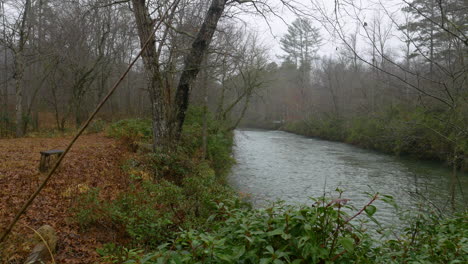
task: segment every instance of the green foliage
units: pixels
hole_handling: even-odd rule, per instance
[[[371,203],[360,210],[346,204],[344,199],[331,201],[323,199],[315,199],[313,206],[291,206],[280,203],[268,208],[253,210],[236,208],[220,203],[216,212],[208,219],[209,229],[197,228],[179,232],[176,238],[171,242],[162,244],[155,250],[146,253],[136,250],[130,251],[139,253],[128,254],[129,250],[125,249],[121,252],[101,251],[102,256],[114,263],[152,263],[466,263],[468,259],[468,223],[466,213],[446,219],[442,219],[432,214],[422,213],[411,217],[403,233],[397,235],[377,237],[374,230],[365,229],[355,219],[348,224],[348,219],[362,214],[371,220],[376,221],[373,217],[379,211]],[[381,200],[390,199],[387,195]]]
[[[187,119],[181,141],[173,144],[170,148],[161,148],[152,153],[141,154],[126,162],[122,166],[123,170],[128,173],[131,183],[127,190],[123,192],[113,201],[106,201],[100,200],[98,190],[94,190],[79,197],[78,202],[73,209],[81,226],[85,228],[95,225],[101,225],[121,231],[130,238],[133,246],[145,248],[156,248],[156,246],[173,238],[181,228],[187,229],[195,227],[203,228],[208,226],[206,219],[217,211],[217,203],[226,203],[236,207],[241,206],[234,193],[229,187],[225,185],[220,173],[228,169],[233,160],[230,156],[232,144],[232,133],[226,133],[221,123],[216,122],[210,117],[208,121],[208,160],[204,160],[200,155],[202,128],[200,124],[202,117],[202,113],[199,109],[193,108],[188,113]],[[123,120],[112,125],[107,131],[110,136],[125,139],[132,142],[150,139],[151,131],[150,121],[142,120]],[[116,246],[110,246],[102,251],[117,251],[127,255],[133,253]]]
[[[234,194],[230,189],[218,181],[212,169],[202,162],[195,170],[194,174],[183,179],[181,186],[167,180],[151,181],[143,181],[136,179],[129,189],[112,201],[104,201],[99,198],[99,190],[93,189],[77,198],[77,204],[72,209],[75,214],[75,218],[84,230],[92,226],[105,226],[122,231],[131,238],[134,245],[139,246],[153,248],[160,243],[164,242],[173,237],[180,228],[200,227],[206,225],[206,219],[217,210],[216,203],[233,200]]]
[[[107,136],[120,139],[130,146],[133,146],[136,142],[140,141],[144,141],[146,142],[151,140],[152,136],[152,125],[151,120],[145,119],[126,119],[117,122],[111,125],[107,130]]]
[[[379,246],[378,251],[375,257],[377,263],[468,263],[468,216],[466,212],[446,219],[442,219],[430,213],[418,213],[415,217],[414,215],[407,219],[407,226],[402,234],[396,239],[387,240]]]
[[[308,136],[314,136],[323,135],[322,138],[330,140],[340,141],[344,140],[344,120],[334,115],[326,115],[322,117],[312,117],[307,120],[302,121],[298,121],[291,123],[286,124],[283,129],[290,132],[297,133]]]
[[[156,184],[149,182],[144,182],[139,186],[132,186],[132,190],[123,193],[115,200],[105,206],[109,212],[103,216],[109,216],[110,220],[117,229],[124,230],[132,239],[135,244],[139,245],[150,246],[161,242],[171,235],[171,232],[174,231],[175,213],[173,210],[173,204],[182,199],[181,188],[167,181],[161,181]]]
[[[186,150],[178,144],[170,149],[158,149],[154,152],[147,155],[146,154],[145,163],[149,165],[156,179],[169,179],[175,182],[180,184],[183,179],[191,174],[195,166],[195,162]]]
[[[338,201],[326,201],[319,198],[312,207],[305,206],[301,207],[290,206],[280,203],[269,208],[256,210],[238,209],[232,209],[224,204],[219,204],[216,213],[209,218],[210,232],[192,229],[187,231],[180,232],[177,238],[171,243],[161,245],[156,252],[145,255],[146,263],[324,263],[328,261],[349,262],[360,258],[362,263],[368,260],[364,255],[369,250],[368,235],[345,221],[350,217],[343,209],[353,210],[352,206],[347,206]]]
[[[446,111],[435,109],[430,110],[419,108],[409,109],[403,106],[391,108],[381,112],[370,115],[344,118],[338,118],[334,116],[317,116],[307,120],[287,124],[284,129],[288,131],[308,136],[318,137],[330,140],[341,141],[364,147],[398,155],[411,155],[419,158],[445,161],[451,165],[455,152],[460,157],[468,155],[468,138],[463,131],[468,123],[468,106],[461,103],[459,108]]]
[[[102,216],[107,214],[107,210],[103,207],[103,203],[99,198],[99,189],[94,188],[89,190],[85,193],[77,198],[76,203],[78,206],[70,208],[75,215],[75,219],[78,223],[82,229],[86,229],[91,226],[98,224],[103,217]]]
[[[208,143],[207,147],[208,157],[211,161],[212,166],[217,174],[222,175],[226,174],[234,162],[234,160],[231,155],[231,151],[233,144],[233,137],[232,132],[225,132],[223,133],[219,132],[208,137]]]
[[[207,157],[210,162],[211,167],[213,167],[217,175],[225,175],[234,162],[234,160],[231,156],[231,152],[233,144],[233,136],[232,132],[226,129],[226,124],[214,119],[211,113],[208,113],[207,120]],[[182,144],[186,150],[190,151],[192,156],[197,154],[195,152],[199,151],[202,145],[202,139],[203,109],[198,107],[191,107],[188,112],[184,126],[182,140]]]
[[[107,256],[103,258],[106,263],[145,263],[144,261],[136,262],[135,262],[130,259],[136,259],[142,256],[143,250],[130,249],[110,243],[109,244],[105,244],[103,248],[98,249],[97,251],[100,255],[105,256]]]

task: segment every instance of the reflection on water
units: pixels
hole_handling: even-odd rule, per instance
[[[334,189],[339,188],[345,190],[344,197],[352,200],[354,205],[359,206],[365,204],[370,200],[365,193],[373,193],[378,192],[383,194],[392,195],[401,207],[408,208],[417,205],[415,198],[434,204],[441,209],[449,207],[450,170],[438,164],[399,158],[359,148],[346,144],[304,137],[280,131],[244,130],[237,130],[235,134],[235,157],[237,161],[229,178],[230,183],[240,191],[251,195],[254,205],[259,206],[270,201],[283,200],[289,203],[310,203],[309,197],[316,197],[325,195],[332,197],[337,195]],[[391,222],[393,213],[390,206],[378,202],[379,213],[377,217],[384,222]],[[468,175],[459,175],[462,189],[468,187]],[[459,187],[457,195],[461,198]]]

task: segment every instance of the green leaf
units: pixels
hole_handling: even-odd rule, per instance
[[[365,212],[368,214],[366,215],[373,216],[377,210],[377,208],[376,207],[372,205],[369,205],[365,208]]]
[[[230,256],[223,254],[218,254],[217,257],[222,260],[229,262],[232,262],[232,258]]]
[[[339,243],[343,246],[343,248],[349,252],[353,252],[354,250],[354,243],[353,239],[347,237],[343,237],[339,239]]]
[[[269,236],[282,235],[284,233],[282,229],[280,228],[275,230],[274,230],[267,233],[267,236]]]
[[[268,251],[272,254],[274,254],[275,251],[274,250],[272,246],[270,245],[266,247],[267,251]]]
[[[239,259],[244,255],[246,251],[245,246],[240,246],[242,247],[236,247],[234,251],[235,252],[234,257],[235,259]]]

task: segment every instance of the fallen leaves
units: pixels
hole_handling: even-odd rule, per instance
[[[86,232],[80,232],[78,224],[72,218],[69,208],[73,205],[76,196],[92,188],[101,188],[102,199],[113,199],[128,186],[128,178],[120,168],[121,163],[131,155],[125,148],[112,139],[107,138],[99,134],[81,136],[64,161],[57,173],[23,216],[6,243],[0,249],[0,262],[19,263],[26,257],[30,248],[24,242],[34,235],[24,225],[37,228],[45,224],[50,225],[57,230],[59,240],[56,258],[57,263],[95,263],[100,261],[95,249],[104,243],[112,242],[115,236],[111,230],[94,229]],[[0,139],[0,234],[5,229],[24,202],[33,192],[44,177],[38,170],[40,156],[39,152],[52,149],[63,149],[71,138],[21,138],[19,139]]]

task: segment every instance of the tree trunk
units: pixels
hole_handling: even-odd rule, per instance
[[[3,107],[2,112],[0,117],[3,119],[1,123],[0,124],[0,136],[6,135],[10,132],[8,132],[9,128],[9,101],[8,96],[9,98],[8,91],[9,93],[8,86],[8,63],[7,59],[8,55],[7,48],[3,47],[4,64],[4,68],[3,77],[4,81],[3,85],[4,85]],[[3,25],[4,25],[6,25],[5,16],[4,1],[1,1],[2,15]],[[3,29],[3,38],[6,39],[6,27],[4,26]],[[2,124],[3,126],[2,128],[1,126]]]
[[[196,77],[200,70],[200,66],[203,60],[203,58],[210,44],[220,18],[226,6],[226,0],[212,0],[210,7],[206,15],[203,23],[193,43],[190,52],[186,58],[185,63],[179,82],[176,93],[174,110],[175,114],[174,127],[174,135],[175,139],[179,139],[181,134],[183,125],[188,107],[190,94],[190,89]]]
[[[247,95],[246,97],[244,106],[240,114],[240,115],[236,121],[228,130],[235,130],[238,126],[244,117],[247,110],[249,106],[252,95],[251,92],[253,91],[250,91]]]
[[[19,39],[18,48],[15,54],[15,69],[14,73],[16,84],[16,136],[19,137],[23,136],[24,132],[23,127],[23,86],[24,62],[24,48],[26,43],[27,37],[27,31],[26,33],[27,25],[27,19],[28,19],[31,2],[31,0],[26,0],[24,13],[23,14],[19,31]]]
[[[205,65],[203,75],[203,114],[202,135],[202,155],[205,160],[207,157],[207,147],[208,127],[207,129],[208,123],[208,91],[208,69],[207,71],[208,63],[208,56],[205,56]]]
[[[141,48],[143,47],[149,38],[150,42],[142,54],[149,92],[152,111],[153,135],[153,148],[155,149],[159,146],[165,144],[169,138],[170,132],[168,122],[168,107],[169,100],[166,100],[167,95],[163,85],[160,70],[156,48],[156,41],[153,32],[155,26],[146,6],[145,0],[132,0],[133,7],[133,11],[136,21]]]
[[[23,135],[23,88],[22,83],[23,71],[22,54],[17,54],[15,71],[16,91],[15,95],[16,99],[16,105],[15,109],[16,117],[16,137],[22,137]]]

